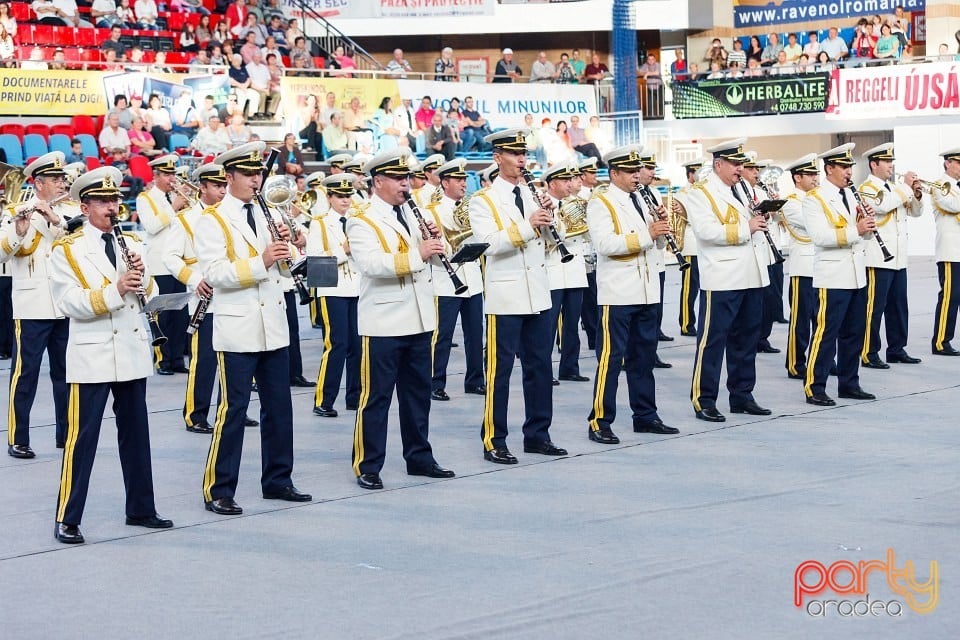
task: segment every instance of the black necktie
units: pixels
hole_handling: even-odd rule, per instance
[[[339,219],[341,223],[344,233],[346,233],[346,228],[347,218],[343,216],[342,215]]]
[[[515,203],[521,214],[524,215],[524,210],[523,201],[520,185],[514,187],[513,191],[514,195]]]
[[[165,199],[166,199],[168,203],[172,204],[172,199],[171,192],[167,191],[169,192],[164,192]]]
[[[845,189],[840,189],[840,195],[845,208],[849,214],[851,212],[850,208],[845,191]]]
[[[632,203],[636,211],[640,214],[641,218],[644,218],[644,213],[637,197],[637,193],[632,191],[629,195]]]
[[[112,265],[116,268],[117,264],[117,260],[113,241],[115,237],[110,233],[103,233],[102,236],[104,243],[105,254]]]
[[[408,122],[408,126],[411,130],[414,128],[412,115],[410,110],[409,109],[405,111],[407,116]]]
[[[253,231],[254,235],[257,235],[257,229],[254,217],[253,210],[253,203],[245,203],[244,207],[246,214],[247,223]]]
[[[889,192],[893,191],[888,183],[884,183],[884,185],[885,189]]]
[[[736,200],[742,204],[743,204],[743,201],[737,191],[736,186],[737,185],[735,185],[731,187],[732,193]]]
[[[408,225],[403,214],[402,207],[396,204],[393,208],[396,215],[398,221],[404,228],[408,234],[410,231]]]

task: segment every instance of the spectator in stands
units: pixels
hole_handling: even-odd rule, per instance
[[[542,140],[541,132],[541,128],[535,124],[532,114],[527,113],[524,117],[524,128],[529,132],[526,136],[525,143],[528,150],[528,155],[533,155],[537,164],[541,167],[546,167],[546,155]]]
[[[247,0],[247,4],[246,7],[249,13],[250,14],[254,15],[258,22],[263,22],[263,12],[260,8],[258,4],[258,0]]]
[[[156,148],[156,142],[150,132],[145,129],[146,122],[141,116],[135,115],[132,120],[132,126],[127,132],[130,143],[130,148],[131,154],[138,154],[150,157],[159,155],[165,152]]]
[[[692,62],[689,65],[689,80],[697,80],[701,79],[702,75],[698,63]]]
[[[483,138],[492,132],[486,119],[476,110],[473,96],[466,96],[464,100],[464,107],[462,112],[463,120],[463,128],[462,139],[463,151],[470,151],[475,144],[480,152],[491,150],[493,145],[484,142]]]
[[[417,137],[422,136],[423,132],[418,129],[416,123],[415,112],[412,106],[412,100],[408,98],[401,98],[401,104],[394,111],[394,125],[403,137],[407,139],[408,146],[412,149],[416,148],[416,143]]]
[[[81,140],[77,138],[71,138],[70,143],[71,145],[69,153],[65,154],[65,161],[67,165],[75,162],[85,162],[85,157],[83,153],[83,148]]]
[[[127,97],[123,94],[116,94],[113,101],[114,105],[107,113],[108,117],[115,113],[118,117],[120,127],[128,131],[132,125],[132,119],[135,114],[130,107]]]
[[[260,104],[260,94],[252,88],[252,84],[247,70],[243,65],[243,57],[239,54],[234,54],[231,60],[231,66],[229,71],[231,91],[237,95],[237,104],[243,111],[247,118],[258,112],[257,108]]]
[[[434,70],[434,81],[455,81],[456,77],[455,65],[453,57],[453,49],[450,47],[444,47],[439,58],[435,61]]]
[[[658,118],[663,118],[663,85],[661,67],[654,54],[648,54],[645,63],[639,66],[636,73],[638,78],[643,78],[645,86],[646,103],[645,114],[646,117]]]
[[[761,77],[765,75],[765,71],[760,65],[759,61],[752,58],[748,59],[747,68],[743,75],[746,77]]]
[[[375,131],[379,133],[378,148],[382,150],[400,146],[400,132],[394,125],[394,117],[392,107],[392,101],[390,97],[383,97],[377,109],[372,116],[371,120],[375,126]],[[385,139],[389,142],[384,146]]]
[[[211,116],[217,116],[223,123],[223,118],[221,115],[220,111],[215,104],[215,99],[213,95],[206,95],[204,98],[203,104],[198,110],[198,115],[202,126],[207,126],[208,121]]]
[[[585,71],[586,63],[580,56],[580,49],[573,49],[571,53],[571,58],[570,62],[576,77],[575,83],[581,83]]]
[[[286,30],[285,25],[281,24],[281,15],[275,14],[271,16],[266,28],[268,38],[265,46],[270,46],[269,38],[273,39],[273,48],[278,49],[282,52],[281,55],[288,55],[289,51],[288,42],[286,38]]]
[[[393,50],[393,56],[386,66],[386,71],[399,78],[406,78],[408,72],[412,72],[412,68],[408,61],[404,57],[403,49],[397,48]]]
[[[584,76],[584,80],[586,83],[595,85],[605,77],[605,75],[609,73],[609,68],[600,60],[600,56],[595,53],[591,57],[591,63],[585,67]]]
[[[711,80],[718,79],[722,79],[726,77],[726,75],[718,62],[710,62],[710,72],[705,79]]]
[[[47,70],[48,66],[44,58],[44,50],[40,47],[32,47],[30,54],[29,59],[21,62],[20,67],[21,69],[30,70]]]
[[[197,134],[191,142],[191,148],[198,150],[202,155],[218,155],[231,148],[231,141],[226,129],[222,126],[218,115],[212,115],[209,119],[207,125],[200,129]]]
[[[257,108],[251,119],[270,119],[279,102],[279,92],[271,92],[270,88],[271,84],[270,72],[268,66],[264,64],[261,52],[256,49],[251,60],[245,67],[250,80],[250,88],[257,92],[259,96]]]
[[[171,118],[173,126],[173,132],[184,134],[190,139],[196,134],[200,126],[199,116],[192,100],[192,93],[189,91],[185,91],[180,94],[171,110]]]
[[[0,25],[4,26],[8,34],[16,39],[18,26],[15,18],[11,15],[9,2],[0,2]]]
[[[770,67],[769,71],[771,75],[791,75],[796,73],[796,67],[794,63],[789,62],[786,51],[782,49],[777,53],[777,61]]]
[[[110,30],[109,37],[105,40],[101,42],[100,47],[104,53],[108,50],[114,50],[118,56],[126,52],[126,46],[121,41],[122,31],[120,26],[114,25]]]
[[[230,31],[228,24],[225,20],[220,20],[217,24],[214,30],[212,41],[222,45],[225,42],[233,41],[234,36]]]
[[[164,149],[169,149],[169,135],[172,130],[172,123],[169,112],[162,104],[161,100],[158,94],[151,94],[148,100],[148,107],[143,114],[150,131],[156,142],[156,147]]]
[[[603,129],[600,125],[600,121],[598,116],[594,115],[589,118],[589,125],[585,131],[587,139],[595,145],[603,154],[612,148],[612,141],[609,135]]]
[[[272,55],[275,56],[277,65],[281,67],[283,66],[282,61],[282,56],[286,54],[281,49],[273,36],[268,36],[265,45],[261,50],[262,59],[266,62],[268,60],[268,56]]]
[[[828,38],[820,44],[821,50],[826,52],[831,61],[841,61],[848,57],[849,50],[845,41],[839,37],[839,33],[837,27],[830,27],[828,33]]]
[[[136,0],[133,6],[134,12],[139,23],[145,28],[154,30],[158,29],[157,21],[158,17],[158,9],[155,0]]]
[[[586,134],[586,130],[579,127],[580,121],[579,116],[573,114],[570,119],[570,124],[567,130],[567,134],[570,144],[574,150],[588,157],[596,158],[599,167],[603,167],[602,154],[597,146],[588,140]]]
[[[210,47],[206,48],[202,48],[197,51],[195,56],[190,59],[188,64],[191,66],[208,66],[211,64],[210,51]]]
[[[555,129],[551,128],[549,119],[544,119],[542,128],[543,138],[547,153],[547,161],[549,165],[567,161],[574,157],[575,154],[569,140],[566,122],[562,120],[558,122]]]
[[[326,155],[328,156],[338,151],[350,148],[349,138],[348,134],[342,125],[342,115],[340,111],[334,111],[330,116],[329,122],[323,129],[321,133],[322,146],[326,151]],[[321,147],[319,146],[315,148],[319,151]]]
[[[188,53],[197,53],[199,49],[199,46],[193,24],[189,22],[185,22],[182,28],[178,39],[180,51]]]
[[[248,30],[245,35],[245,43],[240,48],[239,52],[243,60],[244,64],[248,64],[253,58],[253,54],[260,51],[260,44],[256,43],[257,35],[255,31]]]
[[[800,55],[800,58],[796,65],[796,73],[801,74],[808,73],[812,71],[811,67],[810,58],[806,53]]]
[[[366,115],[362,108],[359,98],[355,96],[350,101],[347,109],[343,115],[343,124],[344,128],[348,133],[348,137],[351,143],[351,148],[355,148],[366,153],[372,152],[373,148],[373,137],[371,129],[368,125]]]
[[[49,69],[54,70],[63,70],[67,69],[67,65],[65,53],[62,47],[57,47],[54,52],[51,62],[49,64]]]
[[[130,29],[139,29],[143,27],[137,20],[133,9],[131,5],[131,0],[120,0],[117,6],[117,14],[120,20],[121,26]]]
[[[529,82],[534,83],[553,83],[556,78],[557,74],[555,65],[547,59],[547,52],[541,50],[538,54],[537,58],[531,66],[531,73]]]
[[[803,52],[803,48],[798,43],[798,37],[796,33],[788,33],[788,43],[783,47],[787,55],[787,61],[794,64],[799,61],[800,56]]]
[[[275,116],[280,104],[281,98],[281,83],[283,75],[283,69],[280,65],[280,59],[278,55],[272,53],[266,56],[266,63],[270,78],[269,91],[271,98],[270,106],[267,112],[272,119]]]
[[[227,59],[224,57],[221,46],[216,41],[212,41],[208,48],[210,60],[210,64],[216,66],[227,66],[228,64]]]
[[[265,26],[259,22],[257,17],[252,11],[248,13],[246,23],[242,29],[240,37],[247,43],[251,42],[249,38],[250,34],[254,35],[253,43],[257,48],[264,46],[266,40],[267,34]]]
[[[714,38],[711,43],[711,45],[706,51],[703,57],[703,61],[708,63],[717,62],[721,69],[727,65],[728,53],[722,44],[720,38]]]
[[[577,82],[577,77],[572,65],[571,64],[567,53],[562,53],[559,62],[556,67],[556,83],[561,84],[573,84]]]
[[[307,47],[305,38],[301,36],[295,39],[294,43],[294,47],[290,55],[291,63],[299,68],[308,69],[315,68],[313,57]],[[302,60],[303,64],[299,66],[296,64],[298,60]]]
[[[679,48],[675,50],[675,60],[671,63],[670,68],[671,78],[675,81],[684,81],[689,79],[689,73],[685,56],[684,49]]]
[[[857,27],[857,34],[854,39],[853,44],[853,51],[855,56],[866,64],[870,64],[866,62],[875,58],[875,50],[878,39],[873,32],[873,24],[862,18]]]
[[[748,60],[755,60],[759,64],[761,63],[763,55],[763,47],[762,47],[758,36],[754,35],[750,37],[750,45],[747,54]]]
[[[911,47],[909,39],[911,23],[909,19],[904,14],[904,9],[901,5],[895,8],[895,13],[892,20],[890,21],[892,34],[899,38],[900,44],[900,48],[901,54],[908,54]]]
[[[449,127],[443,124],[444,117],[442,113],[438,111],[433,114],[431,127],[426,131],[426,143],[427,147],[431,152],[442,153],[447,161],[451,160],[455,157],[456,144],[453,134]]]
[[[746,66],[747,58],[746,52],[743,50],[742,41],[738,38],[733,38],[733,49],[728,53],[726,65],[728,66],[734,63],[736,63],[741,69]]]
[[[446,113],[446,115],[443,121],[444,125],[450,129],[457,149],[460,149],[462,145],[462,138],[461,134],[462,126],[462,116],[458,110],[452,106]]]
[[[830,71],[834,69],[836,65],[831,62],[830,58],[826,51],[821,50],[817,55],[816,62],[814,66],[815,71],[819,72]]]
[[[129,167],[129,152],[119,149],[115,149],[107,159],[106,166],[112,166],[118,169],[123,175],[122,186],[126,186],[129,191],[127,198],[135,199],[141,193],[144,188],[144,181],[140,178],[133,175]]]
[[[161,74],[174,72],[171,68],[166,65],[166,52],[161,50],[154,53],[154,62],[147,68],[147,72]]]
[[[298,145],[297,139],[294,134],[290,133],[285,135],[278,159],[278,166],[277,173],[280,175],[288,175],[295,176],[303,174],[304,168],[304,163],[302,153]]]
[[[325,103],[323,107],[319,109],[318,123],[321,128],[330,123],[332,114],[334,111],[343,113],[337,105],[336,94],[332,91],[328,91],[325,96]]]
[[[739,63],[735,61],[731,63],[728,59],[728,66],[726,72],[726,77],[731,78],[740,78],[744,76],[744,72]]]
[[[768,36],[768,40],[767,44],[764,48],[761,57],[761,66],[767,67],[772,66],[776,63],[780,52],[783,51],[783,47],[776,33],[770,33]]]
[[[236,0],[224,11],[224,21],[226,24],[226,28],[233,37],[240,37],[243,29],[246,24],[249,13],[244,0]]]
[[[111,153],[119,149],[125,152],[129,152],[130,146],[130,141],[126,131],[119,126],[119,117],[117,113],[110,113],[107,117],[106,124],[98,136],[98,143],[101,150]]]
[[[142,66],[144,63],[144,52],[138,45],[134,45],[129,51],[129,53],[126,57],[126,61],[128,64],[124,69],[131,72],[139,72],[145,70]]]
[[[109,28],[116,24],[121,24],[122,21],[118,13],[118,6],[114,0],[93,0],[90,13],[92,19],[97,27],[102,28]]]
[[[101,69],[105,71],[116,72],[124,71],[123,63],[119,60],[116,51],[112,49],[108,49],[103,52],[104,62]]]
[[[884,23],[881,27],[880,32],[881,34],[876,44],[875,51],[875,58],[887,61],[891,61],[899,58],[901,54],[900,47],[900,39],[892,33],[892,29],[889,23]]]
[[[221,44],[221,48],[223,56],[227,67],[231,63],[234,54],[239,52],[234,51],[234,41],[228,40]]]
[[[12,35],[8,33],[5,25],[0,24],[0,66],[11,68],[16,66],[16,47]]]
[[[201,50],[208,47],[213,37],[213,32],[210,26],[211,20],[209,15],[202,15],[195,30],[195,36]]]
[[[435,112],[430,96],[424,96],[421,100],[421,104],[415,115],[415,119],[417,124],[417,129],[425,133],[431,126]]]
[[[810,31],[808,34],[808,41],[803,48],[803,53],[808,55],[810,60],[814,60],[817,58],[820,51],[820,45],[818,31]]]
[[[504,48],[502,52],[502,57],[497,63],[494,76],[492,80],[493,83],[511,83],[518,79],[523,74],[522,70],[519,66],[513,59],[513,50],[510,48]]]
[[[344,77],[351,78],[353,77],[352,71],[356,69],[356,64],[353,58],[353,50],[346,50],[341,46],[337,46],[333,57],[337,59],[338,67],[343,72],[336,74]]]
[[[297,19],[289,19],[285,38],[287,43],[295,43],[298,38],[306,36],[299,26],[299,23]]]
[[[238,111],[231,116],[230,123],[226,128],[230,143],[232,147],[247,143],[251,140],[252,133],[250,129],[245,123],[242,113]]]

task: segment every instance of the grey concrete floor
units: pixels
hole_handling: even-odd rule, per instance
[[[785,378],[782,355],[758,355],[757,400],[775,411],[769,418],[730,415],[720,426],[695,420],[688,398],[695,340],[677,336],[678,275],[669,271],[665,331],[678,339],[661,345],[660,356],[675,366],[657,373],[660,415],[682,431],[674,438],[632,433],[623,416],[616,425],[622,445],[606,448],[585,438],[593,383],[564,383],[555,389],[553,439],[572,454],[559,460],[522,453],[519,372],[513,378],[510,443],[521,464],[507,468],[482,461],[479,432],[483,398],[462,395],[463,349],[453,349],[449,403],[433,403],[430,435],[438,461],[458,472],[455,480],[428,480],[405,475],[395,421],[392,425],[382,492],[366,492],[355,485],[350,466],[353,412],[331,419],[313,417],[311,390],[295,390],[296,485],[314,495],[314,503],[295,505],[262,500],[259,493],[259,442],[256,430],[248,429],[237,501],[246,509],[242,517],[223,518],[204,511],[199,490],[209,437],[185,432],[180,414],[185,376],[150,378],[149,400],[157,508],[177,526],[157,532],[124,526],[122,487],[111,416],[106,419],[82,529],[88,543],[68,548],[52,538],[61,457],[54,445],[49,383],[42,378],[31,431],[36,460],[0,460],[0,638],[162,638],[666,638],[953,638],[960,619],[957,491],[960,484],[957,418],[960,359],[934,357],[928,352],[937,285],[933,261],[918,257],[910,268],[911,352],[924,363],[862,373],[863,387],[879,396],[875,402],[839,401],[836,408],[820,409],[805,404],[800,382]],[[905,607],[902,616],[843,617],[835,608],[821,618],[793,605],[795,567],[808,559],[821,562],[883,560],[893,548],[898,568],[913,560],[917,579],[926,580],[931,560],[939,563],[938,606],[926,616]],[[320,333],[302,322],[305,375],[315,378],[322,346]],[[870,600],[901,600],[878,572],[866,580]],[[827,592],[807,599],[862,601],[862,595]],[[595,364],[584,343],[581,371],[593,379]],[[773,343],[783,348],[786,326],[776,325]]]

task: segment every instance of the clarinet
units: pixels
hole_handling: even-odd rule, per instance
[[[691,264],[682,254],[676,241],[672,233],[668,233],[664,237],[668,246],[678,260],[678,269],[682,271],[690,268]],[[657,219],[662,219],[656,212],[657,206],[653,199],[648,195],[646,190],[641,188],[639,190],[645,202],[649,209],[651,216]]]
[[[873,235],[877,242],[882,253],[884,262],[888,262],[894,259],[894,255],[889,250],[886,246],[878,231],[874,230]],[[861,214],[866,215],[866,208],[858,189],[854,188],[852,180],[849,180],[847,186],[850,187],[860,209]]]
[[[278,267],[281,274],[292,277],[299,299],[299,305],[309,305],[312,299],[306,284],[305,279],[299,264],[295,265],[290,257],[278,262]],[[284,242],[276,223],[271,215],[267,204],[260,190],[258,189],[254,192],[254,196],[264,213],[265,221],[273,241]],[[279,156],[279,150],[272,149],[262,173],[263,179],[265,181]]]
[[[212,296],[200,296],[199,301],[190,319],[186,332],[189,335],[193,335],[199,328],[205,317]]]
[[[416,203],[411,197],[410,192],[402,192],[407,205],[413,213],[417,221],[423,240],[440,239],[440,235],[434,235],[430,230],[424,218],[422,213]],[[455,294],[459,295],[466,292],[469,287],[461,281],[449,260],[445,254],[442,253],[437,256],[449,276],[454,287]]]
[[[115,217],[111,219],[113,233],[115,237],[123,259],[126,265],[128,270],[134,270],[130,252],[118,220]],[[157,320],[157,313],[147,315],[152,338],[151,344],[155,347],[160,346],[167,342],[167,338],[163,334]],[[140,286],[135,293],[137,297],[141,311],[146,307],[147,303],[146,293],[142,281]]]
[[[785,262],[785,258],[776,245],[769,230],[765,228],[763,232],[775,261],[778,264]],[[756,205],[751,196],[751,192],[748,187],[743,178],[739,178],[739,182],[744,194],[750,201],[750,211],[752,216],[766,216],[757,210]]]
[[[556,246],[560,255],[561,264],[569,262],[574,258],[573,254],[569,251],[558,231],[555,224],[549,224],[547,227]],[[531,173],[525,169],[521,169],[521,173],[527,187],[528,187],[536,202],[543,206],[540,193],[535,188],[533,184],[534,179]]]

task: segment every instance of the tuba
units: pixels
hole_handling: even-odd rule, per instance
[[[446,241],[450,244],[454,254],[459,250],[463,243],[473,236],[468,213],[470,196],[464,196],[456,206],[452,215],[454,228],[443,227],[442,231]]]
[[[23,187],[26,179],[22,169],[8,164],[0,163],[0,183],[3,187],[3,195],[0,199],[0,208],[4,208],[26,200],[22,197],[24,191]]]
[[[588,232],[587,219],[586,221],[587,201],[575,195],[563,199],[560,203],[559,216],[565,227],[565,237],[570,238],[582,235]]]

